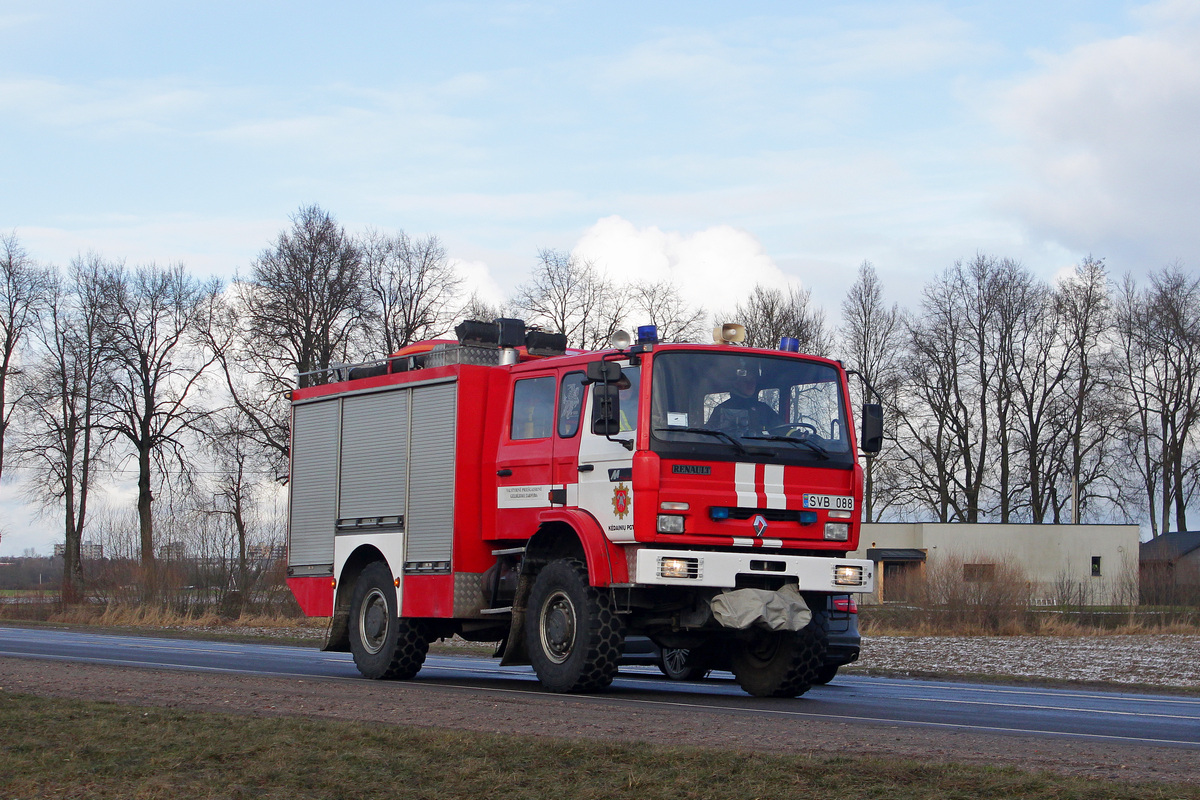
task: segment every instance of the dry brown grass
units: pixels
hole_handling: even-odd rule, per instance
[[[1081,636],[1165,633],[1200,634],[1200,609],[1193,607],[1151,608],[1132,606],[1085,606],[1033,607],[1032,583],[1013,559],[988,555],[965,556],[950,554],[929,565],[923,573],[910,577],[900,590],[909,602],[860,607],[860,628],[865,635],[921,636],[1026,635]],[[987,565],[986,574],[973,565]]]
[[[784,754],[692,748],[649,743],[578,740],[276,717],[266,718],[6,695],[0,705],[0,722],[7,735],[0,743],[0,772],[4,797],[111,798],[357,798],[435,798],[449,800],[502,797],[514,800],[566,797],[576,800],[705,798],[731,800],[760,797],[836,800],[878,797],[896,800],[951,800],[980,797],[1015,797],[1045,800],[1068,798],[1113,798],[1121,800],[1200,800],[1200,787],[1186,784],[1136,784],[1013,769],[839,755]]]

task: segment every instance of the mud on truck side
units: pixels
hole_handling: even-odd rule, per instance
[[[696,666],[730,669],[746,692],[762,696],[799,696],[816,681],[824,658],[826,596],[873,590],[873,562],[845,558],[857,545],[863,480],[845,372],[835,360],[733,345],[737,326],[724,326],[710,345],[658,343],[651,328],[602,352],[566,351],[564,336],[527,330],[519,319],[458,325],[456,341],[423,342],[378,363],[334,370],[317,385],[293,391],[289,523],[288,584],[307,615],[332,617],[324,649],[350,651],[363,676],[407,680],[420,670],[430,641],[455,635],[474,641],[499,641],[502,664],[532,664],[541,683],[552,692],[591,692],[612,683],[626,634],[646,635],[663,647],[688,649]],[[877,450],[882,437],[877,406],[864,406],[862,449]]]

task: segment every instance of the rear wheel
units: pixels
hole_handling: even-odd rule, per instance
[[[526,633],[530,659],[542,685],[554,692],[591,692],[607,687],[615,677],[624,639],[624,621],[616,612],[609,594],[588,585],[586,565],[576,559],[560,559],[547,564],[536,577],[529,598]]]
[[[366,567],[360,575],[354,589],[351,602],[350,645],[354,661],[361,674],[371,679],[409,679],[416,675],[422,665],[428,650],[428,641],[419,623],[398,617],[397,595],[390,571],[383,562],[375,562]]]
[[[816,683],[825,655],[826,641],[821,628],[811,623],[799,632],[784,631],[774,632],[759,630],[752,631],[749,639],[742,642],[730,654],[731,668],[740,686],[751,695],[767,697],[794,697],[804,693]]]

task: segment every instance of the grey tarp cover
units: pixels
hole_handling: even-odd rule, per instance
[[[781,630],[799,631],[805,627],[812,618],[812,614],[795,584],[789,584],[777,591],[773,591],[749,588],[725,592],[713,598],[710,603],[714,617],[723,626],[741,630],[756,626],[776,631]]]

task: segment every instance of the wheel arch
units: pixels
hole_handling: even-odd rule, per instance
[[[349,631],[349,624],[351,600],[355,584],[364,569],[371,563],[380,562],[387,564],[387,559],[379,549],[372,545],[364,544],[355,549],[343,564],[335,590],[333,613],[322,650],[337,652],[350,652]]]
[[[597,520],[585,512],[575,509],[556,509],[541,515],[539,527],[526,546],[526,557],[540,558],[544,553],[548,556],[545,560],[563,557],[575,557],[581,559],[588,568],[589,582],[592,586],[603,587],[628,581],[628,567],[624,549],[608,540]]]
[[[586,513],[573,509],[549,511],[541,516],[539,527],[526,543],[521,572],[513,602],[509,633],[503,648],[502,665],[529,665],[527,643],[525,637],[525,616],[533,582],[542,567],[554,560],[562,558],[577,558],[587,566],[589,584],[600,589],[628,579],[628,568],[623,551],[608,541],[596,520]]]

